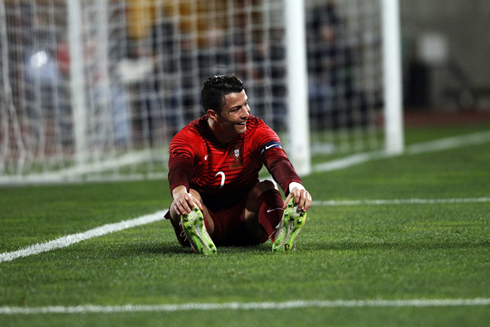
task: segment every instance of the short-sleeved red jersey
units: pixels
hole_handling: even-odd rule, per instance
[[[264,164],[277,182],[287,194],[287,188],[290,182],[301,182],[280,144],[278,135],[260,119],[251,116],[247,121],[247,131],[243,134],[237,136],[228,144],[221,144],[213,134],[207,122],[207,115],[193,121],[181,130],[172,140],[170,146],[169,175],[170,191],[180,185],[186,186],[188,190],[191,188],[199,192],[205,205],[212,210],[231,207],[240,202],[246,197],[258,181],[258,174]]]

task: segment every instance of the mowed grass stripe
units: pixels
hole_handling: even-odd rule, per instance
[[[331,308],[354,307],[430,307],[453,306],[485,306],[490,305],[490,298],[478,298],[474,299],[422,299],[400,300],[345,300],[323,301],[319,300],[309,301],[302,301],[302,300],[282,302],[261,302],[241,303],[237,302],[223,303],[197,303],[177,304],[155,305],[134,305],[112,306],[98,306],[94,305],[72,306],[22,307],[0,307],[0,314],[8,315],[21,314],[50,314],[54,313],[63,314],[96,313],[113,313],[136,312],[168,312],[198,310],[204,311],[215,310],[277,310],[301,308]]]

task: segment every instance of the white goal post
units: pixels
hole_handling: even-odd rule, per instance
[[[308,175],[311,171],[311,157],[309,133],[310,127],[308,119],[308,114],[306,48],[306,35],[305,28],[306,24],[304,12],[305,0],[285,0],[285,20],[288,76],[287,83],[289,91],[288,98],[289,110],[294,107],[294,114],[289,115],[290,158],[300,175]],[[380,0],[380,7],[382,14],[382,29],[383,81],[385,151],[389,154],[402,154],[404,147],[403,126],[401,49],[400,17],[398,0]]]
[[[383,61],[384,95],[385,137],[385,151],[389,154],[401,154],[404,149],[403,109],[402,88],[401,38],[401,30],[400,23],[399,0],[382,0],[382,14],[383,46]]]
[[[306,54],[305,7],[304,1],[300,0],[285,0],[285,21],[286,39],[285,37],[286,51],[287,80],[288,94],[288,105],[289,110],[288,119],[290,148],[289,149],[289,157],[292,163],[299,175],[308,175],[311,171],[311,159],[309,135],[308,104],[308,87]]]
[[[0,176],[0,185],[31,183],[165,178],[167,173],[168,145],[173,135],[187,123],[203,114],[199,98],[203,80],[214,74],[235,74],[245,82],[253,114],[261,118],[279,134],[290,159],[301,176],[312,172],[312,164],[361,152],[382,151],[396,155],[403,151],[403,134],[401,77],[399,0],[49,0],[1,0],[0,5]]]

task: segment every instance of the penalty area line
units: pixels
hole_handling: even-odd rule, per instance
[[[485,306],[490,305],[490,298],[476,298],[474,299],[419,299],[397,300],[345,300],[323,301],[319,300],[305,301],[300,300],[296,301],[280,302],[259,302],[241,303],[237,302],[221,303],[196,303],[174,304],[150,305],[133,305],[111,306],[86,305],[78,306],[57,306],[35,307],[0,307],[0,314],[8,315],[25,314],[23,315],[36,314],[68,314],[91,313],[115,313],[138,312],[171,312],[186,311],[235,310],[279,310],[295,308],[341,308],[364,307],[448,307],[471,306]]]
[[[0,262],[11,261],[15,259],[50,251],[55,249],[67,247],[68,246],[85,240],[130,228],[151,223],[165,219],[164,216],[168,210],[164,210],[136,218],[122,221],[117,223],[108,224],[89,230],[85,232],[68,235],[45,243],[35,244],[17,251],[1,253],[0,256]]]

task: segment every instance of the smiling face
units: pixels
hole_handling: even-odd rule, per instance
[[[225,103],[220,112],[218,113],[212,109],[208,109],[207,112],[209,118],[208,121],[211,129],[220,142],[224,143],[228,143],[238,135],[246,133],[246,122],[250,115],[250,108],[248,104],[248,97],[243,89],[240,93],[230,93],[224,96]]]

